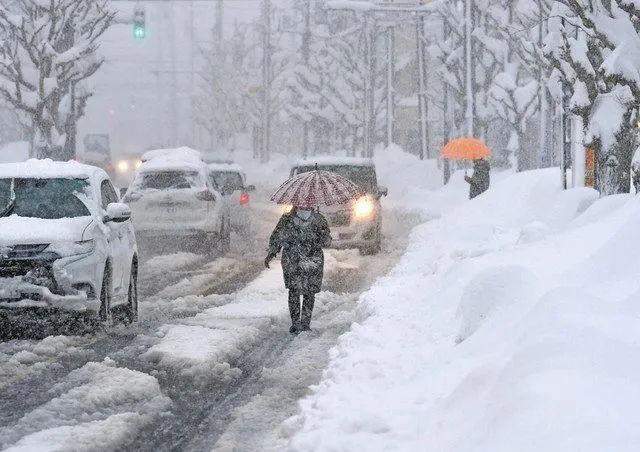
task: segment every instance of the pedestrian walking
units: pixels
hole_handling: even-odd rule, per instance
[[[303,331],[309,331],[315,300],[315,294],[320,291],[323,279],[324,261],[324,254],[322,248],[330,246],[331,242],[331,235],[328,223],[322,214],[310,207],[294,207],[291,211],[282,215],[270,237],[268,254],[265,260],[265,265],[268,269],[270,262],[282,250],[281,262],[285,286],[289,291],[288,303],[292,324],[289,331],[293,334]],[[302,310],[299,302],[302,295]]]
[[[490,163],[485,159],[475,159],[473,162],[473,175],[470,177],[466,175],[464,177],[465,181],[470,184],[469,198],[472,199],[484,192],[490,187]]]

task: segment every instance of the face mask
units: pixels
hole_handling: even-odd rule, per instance
[[[308,220],[312,213],[312,211],[310,210],[297,210],[296,213],[297,216],[305,221]]]

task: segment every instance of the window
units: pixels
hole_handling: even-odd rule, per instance
[[[227,192],[231,192],[244,189],[242,177],[239,173],[235,172],[225,171],[214,171],[210,173],[214,180],[216,185],[221,189]]]
[[[376,174],[374,167],[370,166],[344,165],[335,164],[337,165],[319,165],[318,170],[323,171],[327,171],[336,173],[348,179],[357,185],[367,193],[376,194],[378,190]],[[294,174],[299,174],[315,170],[315,165],[313,166],[302,166],[295,168],[292,172]]]
[[[56,178],[6,178],[0,180],[0,204],[4,204],[1,210],[6,215],[17,215],[23,217],[50,219],[72,218],[91,215],[85,202],[90,196],[90,186],[88,181],[84,179]]]
[[[159,172],[155,172],[143,173],[141,178],[137,184],[142,190],[159,190],[182,189],[200,188],[204,185],[198,172],[193,171],[163,171]]]
[[[109,180],[104,180],[101,185],[101,193],[102,207],[105,211],[109,203],[116,203],[120,201],[117,195],[115,190]]]

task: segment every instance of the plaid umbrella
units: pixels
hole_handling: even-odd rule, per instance
[[[279,204],[285,204],[300,207],[311,208],[321,206],[329,206],[339,204],[345,204],[358,197],[364,193],[362,189],[348,179],[333,172],[315,170],[295,175],[280,185],[272,195],[271,200]]]

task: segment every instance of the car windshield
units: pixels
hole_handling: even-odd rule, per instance
[[[90,215],[90,211],[81,198],[91,198],[89,181],[85,179],[55,178],[2,178],[0,182],[0,212],[4,215],[17,215],[23,217],[49,219],[72,218]]]
[[[174,171],[169,170],[165,171],[143,173],[140,180],[137,185],[139,189],[148,190],[163,190],[200,188],[204,185],[198,172],[194,171]]]
[[[230,171],[214,171],[210,173],[214,180],[217,186],[221,189],[225,191],[234,191],[243,189],[243,183],[241,175],[239,173]]]
[[[366,192],[372,194],[377,193],[378,188],[375,170],[374,166],[341,165],[318,165],[317,169],[321,171],[328,171],[336,173],[348,179],[353,182]],[[294,170],[294,174],[298,174],[315,170],[317,166],[313,165],[314,166],[299,166]]]

